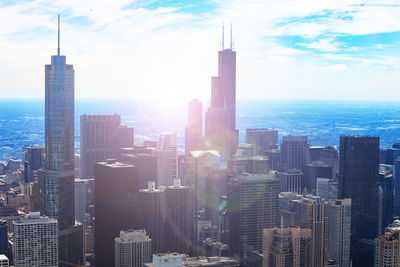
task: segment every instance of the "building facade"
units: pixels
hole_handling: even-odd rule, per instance
[[[279,181],[274,174],[265,175],[249,174],[243,174],[239,176],[231,179],[228,185],[228,209],[229,217],[230,239],[229,245],[233,252],[240,257],[245,257],[248,252],[256,250],[261,252],[262,248],[262,232],[264,228],[272,228],[277,226],[278,220],[278,199],[280,188]]]
[[[57,267],[59,263],[58,260],[58,224],[56,219],[45,217],[41,217],[39,212],[33,212],[26,218],[13,221],[14,242],[13,249],[14,267],[30,267],[34,266],[41,267]]]
[[[359,136],[342,136],[340,139],[340,159],[339,172],[338,199],[351,198],[351,232],[352,236],[351,243],[351,250],[353,266],[360,266],[357,261],[360,257],[357,256],[358,250],[359,239],[368,239],[373,240],[378,236],[379,226],[379,177],[378,173],[379,161],[379,137]]]
[[[151,262],[152,258],[151,245],[151,239],[146,234],[146,230],[130,230],[126,231],[120,231],[120,237],[115,238],[115,267],[143,267],[143,263]]]

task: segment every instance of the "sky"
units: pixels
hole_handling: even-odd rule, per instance
[[[217,75],[217,51],[221,49],[221,25],[225,24],[225,48],[230,46],[230,26],[232,22],[234,49],[237,53],[237,95],[239,99],[295,99],[400,101],[400,0],[386,0],[367,1],[351,0],[115,0],[44,0],[20,1],[0,0],[0,98],[44,98],[44,65],[50,63],[50,56],[57,52],[57,14],[61,13],[61,53],[67,56],[67,62],[75,67],[75,94],[77,98],[87,99],[104,98],[119,98],[137,100],[152,100],[164,103],[186,102],[193,98],[207,100],[210,96],[211,76]]]

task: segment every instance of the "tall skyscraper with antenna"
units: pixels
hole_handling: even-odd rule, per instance
[[[40,171],[39,175],[41,212],[47,216],[58,220],[59,232],[59,260],[70,263],[82,263],[83,259],[82,253],[83,249],[79,240],[83,239],[82,226],[75,222],[74,177],[74,72],[73,65],[66,64],[66,56],[60,54],[60,17],[58,14],[58,42],[57,55],[51,56],[51,64],[45,65],[45,146],[46,160],[45,169]]]
[[[224,25],[222,31],[221,51],[218,52],[218,76],[212,77],[211,100],[211,104],[206,113],[205,126],[205,130],[206,144],[208,144],[209,148],[218,150],[221,154],[222,158],[228,159],[235,153],[238,143],[238,132],[236,129],[236,53],[233,49],[232,27],[231,26],[230,48],[225,49],[224,44]]]

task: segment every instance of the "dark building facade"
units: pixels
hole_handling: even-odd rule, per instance
[[[138,208],[139,226],[140,229],[146,229],[146,232],[152,241],[152,253],[158,253],[167,252],[166,248],[165,229],[165,215],[163,209],[164,204],[165,205],[165,189],[155,189],[155,182],[150,182],[147,189],[141,189],[139,192],[139,199],[140,207]]]
[[[332,166],[327,165],[322,162],[317,161],[303,166],[303,172],[302,189],[303,191],[305,187],[306,188],[308,192],[314,195],[317,195],[317,178],[327,178],[331,179],[333,171]]]
[[[10,257],[10,255],[8,247],[8,225],[6,220],[0,220],[0,254],[3,254],[7,256],[8,257]]]
[[[352,235],[351,242],[351,250],[353,266],[362,266],[358,261],[360,258],[358,253],[362,253],[361,246],[359,250],[360,239],[373,239],[378,236],[379,220],[379,177],[378,173],[379,161],[379,137],[359,136],[341,136],[340,141],[340,157],[339,174],[338,195],[339,199],[352,198],[351,221],[351,231]]]
[[[137,167],[112,160],[107,160],[107,162],[96,163],[94,168],[95,180],[95,242],[96,266],[101,267],[106,267],[113,266],[114,262],[114,255],[113,251],[114,245],[114,238],[119,235],[120,231],[126,229],[138,229],[138,218],[134,215],[137,208],[139,187]]]
[[[25,183],[31,182],[36,180],[38,175],[38,170],[44,168],[45,166],[45,148],[42,146],[34,146],[30,147],[27,147],[25,153],[25,157],[26,161],[24,163],[24,177]]]
[[[218,52],[218,76],[212,77],[211,104],[206,113],[205,120],[205,143],[208,144],[207,149],[214,149],[219,151],[223,159],[228,159],[234,154],[238,144],[238,132],[236,129],[236,53],[233,49],[231,42],[231,48],[225,49],[222,41],[222,50]]]
[[[194,218],[193,199],[193,195],[189,187],[180,185],[179,179],[174,179],[174,185],[165,188],[165,196],[164,207],[166,224],[165,225],[166,250],[193,255],[197,253],[197,245],[194,236],[194,224],[195,226]]]

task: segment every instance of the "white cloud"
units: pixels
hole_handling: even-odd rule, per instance
[[[341,47],[341,43],[334,41],[331,39],[321,39],[317,41],[310,43],[301,43],[297,44],[307,48],[315,49],[320,51],[329,52],[336,52],[341,50],[340,45]]]
[[[121,0],[106,1],[94,0],[87,1],[75,0],[38,0],[19,2],[6,6],[0,6],[0,25],[7,25],[0,28],[0,94],[4,97],[44,97],[44,65],[50,61],[50,54],[54,54],[56,42],[56,24],[55,15],[60,12],[62,16],[62,52],[66,54],[68,62],[74,64],[76,71],[76,96],[81,97],[105,97],[158,98],[167,102],[171,95],[179,99],[208,98],[210,94],[210,76],[217,74],[217,51],[219,47],[221,21],[233,22],[238,71],[238,96],[244,98],[279,98],[291,95],[301,98],[327,96],[319,91],[334,78],[326,66],[350,66],[348,73],[364,70],[379,65],[399,65],[400,61],[395,58],[363,58],[339,53],[343,45],[335,40],[335,36],[343,34],[361,34],[400,31],[400,10],[395,1],[327,0],[215,0],[216,9],[204,14],[194,14],[179,12],[179,5],[156,9],[136,8],[126,8],[132,3],[140,5],[139,1]],[[326,52],[316,56],[313,52],[286,47],[279,42],[280,36],[300,35],[311,40],[304,47]],[[343,76],[343,83],[359,87],[372,86],[376,80],[373,73],[356,82],[353,75]],[[343,15],[351,16],[352,20],[342,20]],[[385,79],[395,81],[388,73]],[[77,23],[82,19],[89,23]],[[272,87],[278,90],[264,90]],[[310,16],[320,16],[310,20]],[[374,2],[381,5],[371,6]],[[297,95],[297,90],[304,91]]]

